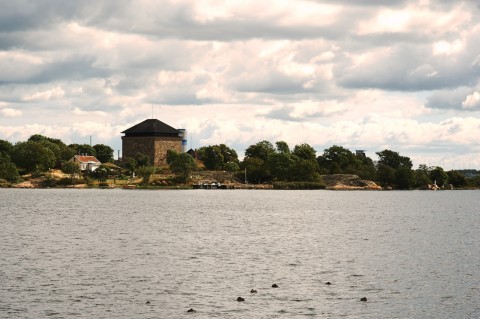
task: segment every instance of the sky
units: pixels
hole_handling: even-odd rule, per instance
[[[37,134],[60,139],[68,144],[105,144],[121,151],[121,132],[145,119],[156,118],[174,127],[187,129],[188,147],[192,148],[223,143],[236,150],[241,159],[247,147],[260,141],[286,141],[290,147],[306,142],[320,154],[332,145],[340,145],[352,151],[365,149],[367,156],[377,160],[375,153],[389,149],[411,158],[415,169],[420,163],[447,169],[480,168],[480,2],[476,0],[397,0],[267,0],[164,0],[92,0],[74,1],[52,0],[1,0],[0,5],[0,139],[16,143]]]

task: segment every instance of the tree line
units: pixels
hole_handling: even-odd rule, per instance
[[[50,138],[42,135],[37,134],[32,136],[26,141],[18,142],[15,144],[0,139],[0,178],[10,182],[15,182],[20,180],[20,175],[34,173],[44,172],[54,168],[58,169],[62,169],[62,164],[66,163],[76,155],[83,154],[94,156],[103,163],[114,161],[113,154],[114,150],[109,146],[102,144],[97,144],[93,146],[86,144],[73,144],[67,145],[59,139]]]
[[[292,148],[284,141],[270,142],[265,140],[249,146],[245,151],[244,159],[240,161],[236,151],[224,144],[204,146],[197,150],[193,157],[187,154],[168,150],[167,157],[168,167],[164,168],[178,175],[180,181],[186,184],[192,172],[199,169],[194,157],[198,158],[203,164],[205,170],[229,171],[238,181],[255,184],[282,182],[291,183],[296,182],[321,183],[321,175],[332,174],[354,174],[363,179],[374,181],[384,187],[399,189],[423,188],[427,185],[436,183],[440,187],[450,184],[454,187],[480,187],[480,173],[470,169],[467,174],[457,170],[446,171],[440,166],[428,167],[425,163],[414,169],[410,158],[388,149],[376,153],[379,161],[374,161],[363,152],[355,153],[341,146],[334,145],[324,150],[318,157],[313,147],[305,143],[296,145]],[[80,154],[93,155],[103,163],[114,162],[112,147],[101,144],[91,146],[87,144],[73,144],[67,145],[60,140],[36,134],[31,136],[27,141],[12,144],[4,140],[0,140],[0,178],[10,182],[20,181],[20,175],[46,171],[52,168],[63,169],[65,173],[73,175],[78,174],[78,170],[67,162],[75,155]],[[126,158],[116,164],[122,167],[130,174],[135,173],[143,178],[145,184],[158,169],[151,166],[149,157],[140,153],[132,158]],[[93,173],[95,178],[106,179],[109,169],[103,168]]]
[[[451,185],[456,188],[469,187],[480,187],[480,172],[473,170],[464,170],[469,173],[467,178],[463,171],[454,170],[446,171],[440,166],[429,166],[422,164],[415,170],[410,158],[388,149],[376,153],[379,161],[374,161],[363,152],[355,153],[341,146],[334,145],[324,150],[322,154],[318,156],[313,148],[307,143],[296,145],[292,148],[284,141],[278,141],[274,144],[265,140],[249,146],[246,150],[243,161],[239,161],[236,152],[223,144],[203,147],[199,149],[197,153],[200,160],[204,162],[206,169],[232,171],[237,173],[237,178],[252,183],[295,182],[321,182],[321,175],[332,174],[357,174],[360,178],[373,181],[385,188],[405,189],[424,188],[429,184],[435,184],[440,187]]]

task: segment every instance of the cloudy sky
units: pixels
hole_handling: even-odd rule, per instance
[[[169,0],[102,0],[65,1],[59,0],[0,0],[0,138],[12,142],[23,141],[34,133],[62,139],[66,143],[88,143],[91,135],[93,144],[104,143],[120,151],[122,131],[152,116],[177,128],[187,128],[190,148],[223,143],[237,150],[241,158],[246,147],[264,139],[271,141],[284,140],[292,146],[308,142],[319,154],[332,145],[341,145],[351,150],[364,149],[375,160],[375,152],[391,149],[411,158],[415,164],[439,165],[445,168],[480,168],[480,6],[478,0],[313,0],[309,1],[293,0]]]

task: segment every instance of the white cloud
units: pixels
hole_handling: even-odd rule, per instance
[[[11,108],[4,108],[0,109],[0,114],[4,117],[11,118],[15,117],[19,117],[22,116],[22,112],[19,110],[18,110]]]
[[[36,92],[25,97],[24,98],[23,100],[28,102],[33,101],[46,101],[60,98],[64,96],[65,92],[62,88],[57,86],[49,90],[38,92]]]
[[[468,109],[479,109],[480,107],[480,92],[476,91],[474,92],[466,97],[466,98],[462,103],[463,108]]]

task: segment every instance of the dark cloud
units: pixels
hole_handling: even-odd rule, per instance
[[[75,55],[62,59],[53,61],[45,64],[33,65],[25,68],[24,72],[20,76],[17,74],[12,74],[10,79],[8,74],[3,74],[0,85],[13,84],[13,83],[22,84],[34,84],[65,80],[79,80],[100,77],[105,77],[111,74],[111,72],[105,68],[96,65],[96,58],[91,56],[76,56]]]
[[[462,109],[462,102],[466,100],[467,95],[472,94],[472,89],[463,87],[455,90],[439,91],[434,92],[429,98],[428,96],[427,102],[425,106],[429,108],[442,109]]]
[[[443,55],[433,56],[432,51],[432,45],[423,46],[399,45],[387,49],[372,56],[370,60],[360,66],[356,66],[350,61],[346,61],[336,66],[335,71],[339,84],[347,88],[375,88],[396,91],[418,91],[457,87],[474,84],[480,75],[480,66],[472,64],[472,57],[470,52],[466,50],[464,55],[459,57],[455,56],[451,58]]]

